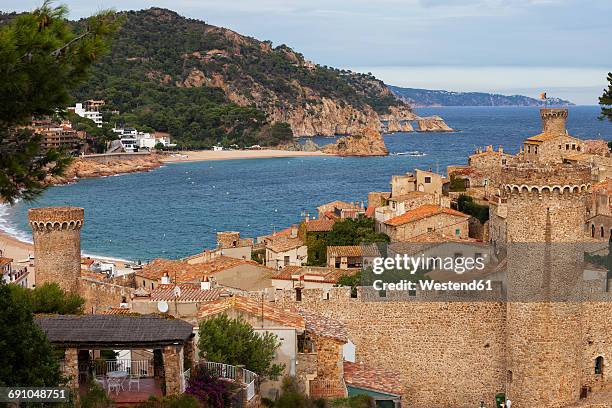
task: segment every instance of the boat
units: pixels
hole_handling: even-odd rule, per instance
[[[393,154],[399,156],[404,156],[419,157],[426,156],[426,153],[418,151],[408,151],[404,152],[398,152]]]

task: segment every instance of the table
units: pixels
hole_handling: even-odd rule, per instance
[[[129,374],[127,371],[111,371],[106,374],[107,378],[112,379],[116,379],[120,380],[120,386],[123,391],[124,389],[124,380],[128,378]]]

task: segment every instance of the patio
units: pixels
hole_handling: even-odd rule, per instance
[[[184,369],[185,363],[189,367],[194,365],[193,327],[185,321],[154,316],[99,315],[69,316],[40,316],[35,320],[46,333],[49,340],[56,348],[64,349],[63,372],[70,380],[70,385],[82,392],[86,383],[91,380],[95,381],[104,388],[110,397],[117,402],[123,404],[135,403],[147,400],[151,395],[156,396],[179,394],[184,392],[189,371]],[[103,350],[120,350],[129,357],[108,359],[102,358]]]

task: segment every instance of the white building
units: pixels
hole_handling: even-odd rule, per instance
[[[74,109],[74,113],[81,117],[89,119],[95,122],[98,127],[102,127],[102,113],[98,110],[87,110],[84,108],[82,103],[77,103]],[[90,109],[95,109],[94,107]]]

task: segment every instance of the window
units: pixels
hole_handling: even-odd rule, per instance
[[[301,301],[302,299],[302,290],[301,288],[297,288],[295,289],[296,295],[296,301]]]
[[[288,266],[290,263],[290,256],[284,256],[284,266]]]
[[[566,150],[569,150],[569,144],[566,144],[565,146]]]
[[[600,235],[602,239],[605,235],[604,228],[602,225],[600,228]]]
[[[427,232],[433,232],[433,228],[432,227],[428,227],[427,230]]]
[[[461,232],[462,231],[458,228],[456,229],[455,230],[455,234],[456,236],[460,236]]]
[[[594,224],[592,224],[591,229],[591,237],[594,238],[595,236],[595,228]]]
[[[426,176],[425,179],[425,183],[431,183],[431,178],[430,176]]]
[[[604,360],[603,356],[600,356],[596,358],[595,363],[595,375],[602,375],[603,373]]]
[[[536,146],[534,147],[535,151],[535,154],[539,153],[538,152],[538,146]]]
[[[382,289],[384,290],[380,290],[379,293],[379,297],[384,298],[386,298],[386,290]]]

